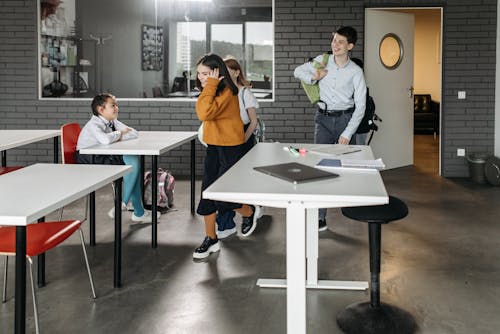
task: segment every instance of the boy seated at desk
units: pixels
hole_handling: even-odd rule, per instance
[[[125,164],[133,167],[132,172],[124,176],[123,180],[122,206],[122,210],[127,210],[127,202],[131,201],[133,206],[132,221],[139,223],[151,223],[152,219],[152,215],[150,210],[145,210],[142,201],[141,183],[143,178],[139,175],[140,171],[140,165],[139,156],[131,155],[91,155],[79,154],[79,150],[93,146],[110,144],[117,141],[133,139],[138,138],[138,132],[134,129],[125,125],[117,119],[119,110],[117,102],[113,95],[106,93],[102,93],[94,97],[91,105],[93,115],[80,132],[77,145],[77,162],[84,164],[98,164],[121,165]],[[114,219],[114,207],[107,214]],[[158,219],[162,213],[157,212]]]

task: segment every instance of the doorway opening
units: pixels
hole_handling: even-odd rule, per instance
[[[414,166],[423,172],[434,174],[440,174],[439,152],[440,142],[441,84],[441,45],[442,13],[441,8],[427,8],[423,9],[404,9],[403,11],[414,15],[415,19],[414,54]]]
[[[412,136],[413,146],[408,145],[408,150],[412,151],[408,158],[406,165],[413,163],[416,168],[422,172],[436,175],[440,174],[440,145],[442,82],[442,66],[441,62],[442,38],[442,7],[424,7],[412,8],[402,7],[400,8],[372,8],[366,9],[367,13],[371,11],[379,11],[409,14],[414,21],[413,40],[413,83],[409,90],[409,95],[413,95],[411,105],[410,116],[406,120],[412,122],[412,126],[406,127],[401,123],[401,127],[413,133],[401,134],[405,137]],[[376,26],[378,22],[366,20],[365,31],[369,31]],[[367,42],[365,46],[365,56],[377,54],[374,49],[370,51],[366,49]],[[393,92],[380,92],[382,99]],[[396,25],[394,34],[400,34]],[[380,132],[384,132],[384,126],[382,122]],[[396,167],[405,165],[404,162],[394,166]],[[390,138],[390,140],[398,141],[398,138]],[[386,114],[386,118],[392,116]],[[399,126],[394,124],[391,126]]]

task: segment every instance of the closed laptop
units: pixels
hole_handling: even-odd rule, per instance
[[[294,162],[288,163],[254,167],[254,170],[291,182],[295,184],[301,183],[321,180],[325,179],[338,177],[338,174],[332,173],[319,169],[305,165]]]

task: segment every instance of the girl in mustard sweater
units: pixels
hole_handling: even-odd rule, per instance
[[[214,54],[209,54],[202,57],[197,64],[197,76],[196,85],[201,91],[196,104],[196,112],[198,117],[203,123],[203,140],[207,145],[207,149],[204,164],[204,172],[202,180],[202,192],[239,160],[244,153],[244,134],[243,123],[240,116],[238,96],[238,89],[232,80],[222,59]],[[196,212],[204,217],[206,235],[201,245],[192,253],[195,259],[205,258],[211,253],[219,251],[220,247],[216,234],[216,214],[218,210],[234,210],[242,215],[244,224],[254,220],[254,207],[244,204],[239,204],[216,201],[201,198]]]

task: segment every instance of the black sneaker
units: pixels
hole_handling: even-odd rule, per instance
[[[318,223],[319,227],[318,230],[320,231],[324,231],[328,229],[326,222],[327,221],[323,219],[319,219]]]
[[[207,235],[201,245],[197,248],[195,250],[193,254],[193,258],[198,259],[202,259],[207,257],[212,253],[216,252],[220,250],[220,246],[216,237],[216,239],[212,239],[209,237]]]
[[[242,236],[246,237],[247,236],[251,235],[255,229],[257,225],[257,216],[255,216],[255,207],[251,205],[252,211],[252,212],[251,216],[247,217],[243,217],[242,220],[241,228]]]

